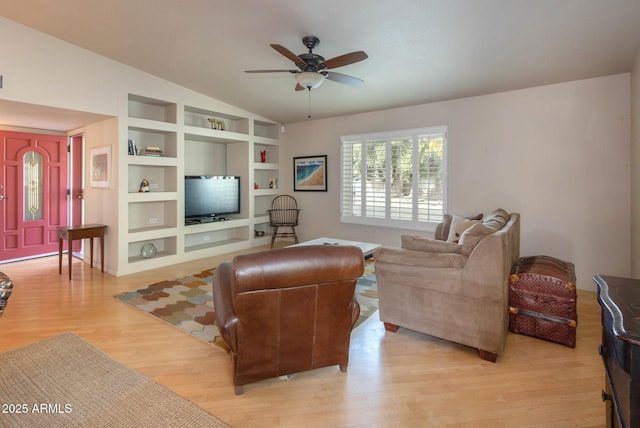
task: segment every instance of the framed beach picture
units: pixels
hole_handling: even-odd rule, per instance
[[[106,188],[110,188],[111,162],[111,146],[94,149],[90,150],[90,187]]]
[[[298,157],[294,157],[294,191],[327,191],[327,155],[317,155],[319,156]]]

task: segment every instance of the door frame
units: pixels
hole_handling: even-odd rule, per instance
[[[82,132],[77,134],[73,134],[69,136],[68,162],[69,170],[68,175],[69,179],[68,198],[69,209],[68,210],[69,214],[68,225],[78,225],[84,223],[84,213],[85,165],[84,161],[85,143],[85,134]],[[83,240],[74,240],[72,252],[82,255],[83,251]]]

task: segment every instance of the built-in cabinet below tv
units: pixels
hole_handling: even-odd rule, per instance
[[[129,94],[127,100],[127,125],[121,137],[122,142],[119,153],[126,171],[126,180],[122,179],[119,185],[128,209],[120,209],[118,225],[128,225],[118,230],[118,276],[267,244],[271,241],[267,210],[274,196],[279,195],[279,190],[271,187],[280,180],[279,143],[279,124],[227,106],[223,108],[198,106],[189,100],[165,100],[160,98]],[[184,214],[184,179],[185,175],[232,175],[241,177],[241,212],[222,221],[186,225]],[[141,255],[143,246],[149,242],[156,247],[157,253],[148,259]],[[142,180],[149,180],[149,192],[139,192]],[[263,236],[257,236],[256,230],[265,232]]]

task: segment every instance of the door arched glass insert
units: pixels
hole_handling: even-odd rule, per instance
[[[43,156],[33,150],[25,154],[24,159],[24,220],[28,221],[43,220]]]

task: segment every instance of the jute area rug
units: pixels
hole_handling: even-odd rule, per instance
[[[156,317],[204,341],[213,343],[226,350],[227,346],[219,336],[218,330],[214,323],[215,319],[215,312],[212,293],[213,275],[214,268],[202,272],[173,280],[162,281],[134,291],[122,293],[114,296],[119,300]],[[369,259],[365,264],[365,270],[363,276],[359,278],[356,287],[356,296],[361,308],[360,317],[356,323],[356,327],[378,310],[378,298],[377,283],[374,271],[374,259]]]
[[[67,332],[0,355],[0,427],[7,427],[151,427],[229,427],[214,416],[152,380],[122,365],[75,334]]]

